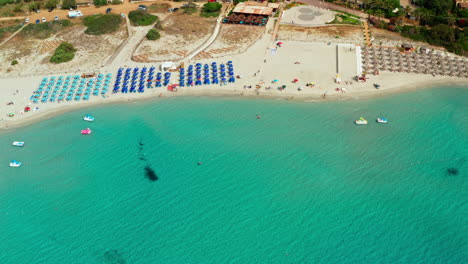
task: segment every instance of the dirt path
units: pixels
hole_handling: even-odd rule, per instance
[[[137,9],[139,5],[144,4],[148,6],[154,3],[167,3],[174,6],[174,2],[166,1],[147,1],[136,3],[130,3],[129,0],[124,0],[124,3],[119,5],[110,5],[99,7],[95,7],[94,5],[88,6],[79,6],[78,10],[82,12],[84,16],[99,14],[105,14],[107,8],[112,8],[111,13],[118,14],[128,14],[129,12]],[[69,10],[56,9],[49,13],[46,9],[41,9],[41,13],[32,13],[26,16],[8,17],[0,18],[0,20],[14,20],[16,19],[23,20],[28,17],[29,17],[31,23],[35,23],[36,20],[44,18],[48,21],[53,21],[56,15],[60,19],[64,19],[68,17]]]
[[[224,12],[222,11],[218,17],[213,31],[210,37],[199,47],[184,58],[179,61],[189,61],[212,44],[219,34],[222,21],[223,20]]]
[[[24,25],[19,29],[6,39],[2,42],[0,43],[0,47],[2,46],[10,40],[22,30],[26,25]]]

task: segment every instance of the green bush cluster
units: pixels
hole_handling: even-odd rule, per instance
[[[145,26],[150,25],[157,21],[158,19],[159,18],[155,15],[150,14],[145,10],[133,10],[135,11],[131,11],[128,15],[128,19],[129,18],[133,25],[140,26]]]
[[[45,5],[45,8],[49,9],[50,8],[56,8],[58,4],[59,1],[57,0],[48,0]]]
[[[13,60],[11,63],[12,67],[13,66],[18,64],[18,61],[17,60]]]
[[[156,40],[160,38],[160,34],[157,30],[153,28],[154,29],[150,29],[147,34],[146,37],[149,40]]]
[[[108,4],[107,0],[93,0],[94,5],[97,7],[104,6]]]
[[[5,6],[3,5],[11,4],[15,3],[15,0],[0,0],[0,7]]]
[[[67,9],[72,8],[76,6],[76,0],[62,0],[62,4],[61,5],[62,9]]]
[[[70,61],[74,58],[74,54],[76,50],[72,44],[67,42],[62,42],[57,48],[54,53],[50,60],[50,62],[57,63],[61,63]]]
[[[202,11],[200,14],[201,16],[206,17],[217,17],[219,14],[222,7],[222,4],[215,2],[208,2],[210,3],[205,3],[203,6]]]
[[[84,19],[84,25],[87,26],[85,33],[91,35],[98,35],[110,33],[114,32],[118,30],[120,23],[121,25],[122,20],[121,16],[116,14],[99,14],[97,15],[89,16]]]

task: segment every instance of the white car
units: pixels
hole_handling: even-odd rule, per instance
[[[58,16],[55,16],[54,19],[56,21],[60,20],[59,19]]]
[[[46,22],[47,21],[45,17],[43,17],[41,21],[44,22]]]
[[[29,23],[30,21],[29,17],[28,19],[27,17],[25,20],[25,23]]]

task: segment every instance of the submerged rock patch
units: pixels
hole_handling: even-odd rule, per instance
[[[145,174],[148,179],[152,181],[157,181],[158,179],[158,177],[154,170],[151,167],[147,166],[143,169],[145,169]]]

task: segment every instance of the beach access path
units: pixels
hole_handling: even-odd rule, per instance
[[[223,8],[220,13],[216,21],[216,24],[210,37],[200,46],[196,49],[190,53],[184,58],[178,61],[180,62],[185,61],[189,61],[192,59],[201,52],[207,48],[215,41],[219,34],[222,22],[225,14],[226,9],[225,11],[226,6],[223,6]],[[228,7],[231,5],[227,6]]]

